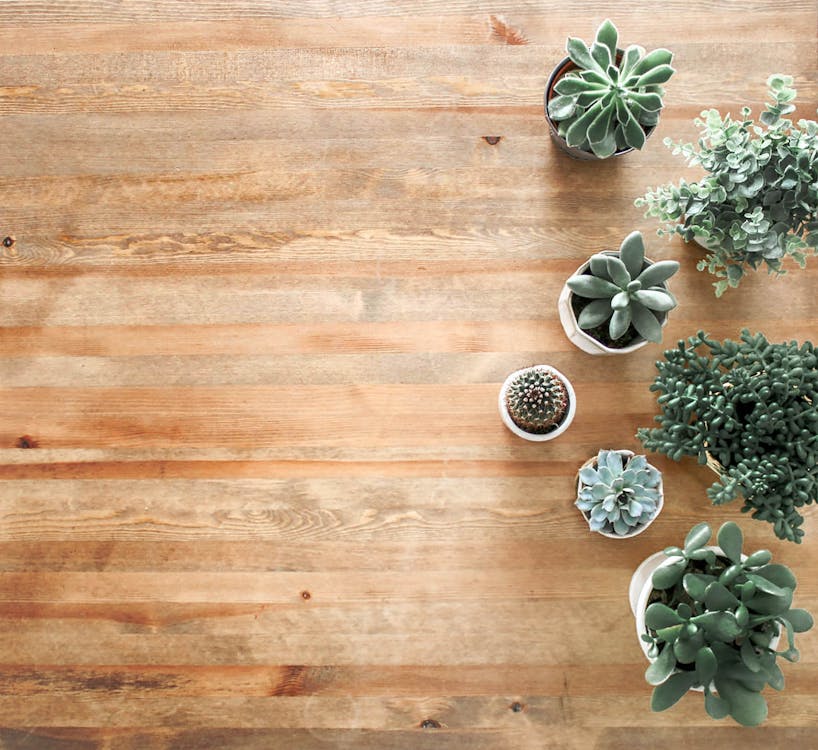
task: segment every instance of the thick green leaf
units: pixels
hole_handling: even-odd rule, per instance
[[[613,256],[607,256],[607,269],[610,277],[615,284],[623,290],[631,282],[631,276],[628,269],[623,261],[619,257]]]
[[[579,326],[582,330],[593,328],[602,324],[611,316],[612,311],[609,299],[595,299],[586,305],[581,312],[577,321]]]
[[[647,112],[659,112],[663,106],[663,101],[661,96],[656,93],[647,93],[632,91],[628,91],[628,97],[629,101],[636,104]]]
[[[679,638],[673,645],[674,654],[678,663],[683,664],[691,664],[695,662],[699,650],[704,643],[703,636],[699,630],[693,638]]]
[[[712,611],[725,610],[732,610],[740,604],[739,599],[734,596],[724,585],[718,582],[714,582],[708,585],[705,595],[705,602],[707,609]]]
[[[703,602],[705,597],[705,593],[708,586],[713,580],[712,576],[706,576],[699,574],[686,574],[683,579],[683,586],[685,590],[692,599],[696,601]]]
[[[561,95],[553,97],[548,103],[548,114],[553,120],[558,121],[571,117],[574,113],[576,109],[576,100],[574,96],[566,95]]]
[[[717,676],[715,680],[715,685],[720,697],[726,701],[730,708],[730,715],[740,724],[744,726],[756,726],[762,723],[767,717],[767,705],[760,693],[749,690],[738,682],[728,678]]]
[[[611,298],[620,291],[618,287],[609,281],[586,274],[581,274],[569,278],[566,283],[571,291],[580,296],[591,299],[598,299]]]
[[[617,340],[623,336],[627,331],[632,321],[631,307],[624,307],[626,308],[614,310],[612,314],[609,326],[609,335],[612,340]]]
[[[576,147],[580,147],[587,139],[587,129],[602,109],[602,103],[598,100],[584,113],[573,122],[568,128],[565,133],[565,139],[569,146]]]
[[[638,275],[637,279],[641,284],[643,289],[658,285],[664,282],[676,273],[680,269],[680,265],[677,261],[667,260],[653,263]]]
[[[747,567],[752,567],[763,566],[770,562],[772,555],[769,550],[759,550],[749,555],[745,563]]]
[[[624,264],[627,270],[630,279],[636,279],[641,272],[644,261],[644,242],[641,232],[637,231],[633,231],[625,237],[620,245],[619,252],[619,258]]]
[[[579,75],[571,75],[569,74],[559,79],[554,86],[554,92],[559,95],[571,97],[573,99],[584,93],[592,92],[596,92],[597,96],[601,96],[606,89],[605,86],[596,82],[587,80]]]
[[[706,686],[710,684],[714,677],[718,667],[718,663],[715,655],[711,648],[706,646],[699,649],[695,659],[696,670],[700,683]]]
[[[675,625],[682,622],[682,618],[672,609],[666,605],[658,602],[655,602],[646,609],[645,620],[647,627],[653,630],[657,630]]]
[[[687,565],[686,560],[682,559],[658,568],[652,575],[652,583],[654,587],[659,590],[665,590],[670,588],[680,581]]]
[[[643,129],[629,108],[625,105],[623,114],[621,108],[616,109],[621,124],[625,140],[628,146],[638,150],[644,146],[646,137]]]
[[[767,577],[749,572],[745,574],[748,580],[753,582],[759,591],[778,597],[784,597],[787,593],[787,589],[782,588],[766,578]]]
[[[645,673],[645,679],[651,685],[658,685],[665,681],[672,673],[675,668],[675,658],[672,646],[668,644],[664,646],[657,659],[649,665]]]
[[[598,253],[591,256],[589,262],[591,273],[595,276],[608,280],[610,280],[607,270],[607,255],[600,253]]]
[[[797,585],[797,581],[793,573],[787,566],[780,564],[768,564],[752,572],[757,576],[762,577],[781,588],[791,589],[795,589]]]
[[[676,307],[676,302],[669,294],[657,290],[643,289],[632,292],[633,298],[650,310],[665,312],[670,310]]]
[[[603,44],[593,43],[590,48],[591,56],[603,70],[607,70],[612,61],[611,55],[609,49]]]
[[[740,650],[740,654],[742,661],[747,668],[754,672],[760,671],[762,666],[758,655],[751,641],[748,639],[742,643]]]
[[[660,65],[670,65],[673,55],[668,49],[660,48],[649,53],[636,63],[630,72],[637,75],[640,75]]]
[[[661,65],[650,70],[640,76],[636,82],[636,86],[641,88],[647,86],[662,84],[668,81],[676,71],[669,65]]]
[[[587,132],[588,139],[591,144],[600,143],[604,138],[606,134],[612,130],[611,125],[612,120],[615,110],[615,105],[611,103],[603,108],[589,126]]]
[[[729,704],[718,696],[707,689],[705,693],[705,707],[708,714],[711,718],[719,720],[725,718],[729,713]]]
[[[735,522],[727,522],[720,527],[717,536],[718,543],[724,553],[732,563],[736,564],[740,563],[743,543],[743,536],[740,528]]]
[[[602,74],[606,73],[592,57],[589,48],[581,39],[568,37],[566,48],[570,59],[580,68],[585,69],[594,70]]]
[[[653,691],[651,702],[651,709],[656,712],[663,711],[677,703],[696,682],[696,677],[695,672],[680,672],[670,676],[664,683],[655,687]]]
[[[600,159],[604,159],[613,155],[617,149],[615,134],[611,128],[601,140],[590,144],[592,152]]]
[[[814,621],[812,616],[808,611],[801,609],[790,609],[782,616],[793,626],[794,632],[805,632],[809,630],[813,627]]]
[[[607,18],[599,27],[596,34],[596,42],[601,45],[605,45],[608,50],[612,61],[616,59],[618,36],[618,32],[614,24]]]
[[[709,639],[727,643],[733,641],[742,631],[733,614],[728,612],[717,611],[715,612],[707,612],[701,615],[696,616],[690,620],[704,629]]]
[[[631,309],[632,323],[637,332],[645,339],[652,342],[657,343],[661,341],[662,335],[661,326],[654,314],[638,302],[634,300],[631,305]]]
[[[694,550],[702,548],[710,539],[712,532],[711,528],[706,522],[702,522],[693,527],[687,535],[685,539],[684,550],[688,554]]]

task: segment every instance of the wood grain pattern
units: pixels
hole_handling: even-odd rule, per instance
[[[712,508],[705,494],[711,475],[692,463],[654,459],[665,473],[666,509],[648,532],[624,544],[592,536],[572,504],[576,468],[600,447],[639,448],[633,432],[651,421],[654,346],[610,362],[586,356],[571,346],[557,321],[556,299],[563,282],[586,257],[639,227],[649,239],[655,227],[632,203],[647,186],[696,173],[671,156],[661,139],[695,139],[694,117],[705,107],[760,109],[770,72],[794,74],[804,117],[818,102],[818,10],[813,2],[669,2],[653,8],[623,0],[614,18],[625,41],[674,49],[678,68],[657,133],[644,151],[596,165],[570,161],[550,143],[542,114],[542,90],[569,34],[587,38],[611,9],[607,3],[445,0],[42,1],[0,2],[0,242],[0,422],[0,745],[4,750],[219,749],[628,750],[707,743],[749,749],[817,746],[818,639],[802,637],[802,663],[786,670],[787,691],[769,696],[770,719],[754,732],[710,721],[693,695],[667,714],[653,714],[625,591],[635,565],[704,518],[715,524],[738,517],[738,506]],[[818,262],[781,280],[755,276],[718,302],[690,247],[652,238],[650,256],[682,260],[673,288],[682,303],[665,330],[667,343],[702,328],[729,337],[746,325],[776,339],[816,339]],[[504,429],[496,413],[496,390],[508,371],[544,361],[571,375],[580,400],[576,422],[558,441],[525,445]],[[762,524],[742,523],[750,546],[770,548],[799,574],[798,605],[818,610],[817,511],[799,548],[777,541]]]

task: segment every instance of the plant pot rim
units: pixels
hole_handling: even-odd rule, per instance
[[[500,389],[498,399],[498,408],[504,425],[515,435],[531,442],[544,442],[554,439],[567,430],[574,418],[576,411],[576,395],[570,380],[562,373],[551,365],[543,364],[536,364],[516,370],[507,376]],[[540,434],[530,433],[520,428],[511,418],[505,404],[505,395],[512,380],[521,374],[528,371],[541,368],[549,370],[561,380],[565,386],[568,394],[568,409],[563,419],[555,429],[547,433]]]
[[[651,342],[640,336],[638,341],[625,347],[618,348],[608,347],[580,328],[571,302],[574,295],[565,281],[558,300],[558,308],[562,325],[567,337],[576,346],[587,353],[602,355],[616,355],[627,354],[642,348]],[[576,270],[571,276],[583,273],[588,267],[592,256],[589,256]],[[620,252],[611,250],[601,250],[598,254],[606,254],[618,257]],[[660,325],[663,329],[667,325],[669,318],[669,311],[665,313]],[[644,260],[647,266],[653,265],[655,261],[646,256]],[[659,285],[667,289],[667,283],[663,282]],[[587,345],[582,347],[575,338]]]
[[[606,161],[590,151],[586,151],[568,145],[567,141],[559,134],[557,124],[548,113],[548,104],[552,97],[553,88],[557,81],[571,70],[580,68],[567,55],[553,69],[547,81],[544,93],[544,112],[551,136],[560,149],[575,159],[586,161]],[[614,157],[621,156],[636,150],[632,146],[616,151],[610,156]],[[646,141],[657,127],[655,125],[647,128],[642,127]],[[618,57],[623,51],[618,48]]]
[[[618,534],[601,530],[594,530],[594,532],[608,538],[615,539],[627,539],[635,537],[642,533],[656,520],[663,508],[664,504],[663,479],[661,473],[658,487],[659,493],[659,500],[656,511],[649,520],[640,525],[635,527],[626,534]],[[596,465],[599,451],[597,455],[591,457],[584,462],[577,473],[577,496],[579,499],[579,494],[582,488],[583,484],[579,477],[579,473],[582,469]],[[632,451],[628,449],[608,449],[625,456],[629,460],[633,458],[636,454]],[[585,511],[580,510],[580,512],[590,526],[590,515]]]

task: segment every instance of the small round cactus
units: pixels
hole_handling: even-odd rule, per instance
[[[508,386],[505,397],[505,403],[508,413],[512,420],[520,429],[533,434],[545,434],[556,428],[564,418],[569,408],[569,395],[565,383],[547,367],[536,367],[523,371]]]

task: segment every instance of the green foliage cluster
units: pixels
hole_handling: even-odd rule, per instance
[[[662,86],[675,72],[671,65],[672,53],[665,49],[658,49],[648,54],[640,47],[632,45],[621,51],[617,48],[618,32],[611,20],[605,20],[597,30],[595,40],[590,47],[578,38],[569,38],[566,47],[570,60],[578,67],[561,78],[554,86],[555,95],[547,104],[548,114],[557,125],[558,132],[570,146],[594,153],[598,158],[607,158],[619,150],[630,148],[641,149],[645,142],[645,128],[656,126],[662,108],[664,92]]]
[[[615,450],[600,450],[593,466],[586,466],[579,471],[580,489],[575,505],[588,516],[590,530],[625,535],[650,521],[659,510],[661,473],[647,462],[646,457],[641,455],[628,457]]]
[[[534,434],[544,434],[553,430],[561,423],[567,412],[569,404],[569,395],[563,380],[546,367],[534,367],[523,371],[509,384],[505,396],[505,404],[510,417],[516,425],[525,431]]]
[[[664,140],[675,154],[682,154],[690,165],[701,165],[709,174],[697,182],[679,181],[650,190],[635,203],[666,224],[659,234],[678,234],[688,241],[694,238],[707,247],[707,255],[697,266],[716,276],[715,290],[718,297],[729,287],[736,287],[747,270],[765,266],[771,274],[784,274],[782,260],[789,255],[803,268],[807,249],[815,251],[818,244],[818,122],[801,119],[796,126],[784,116],[794,111],[795,90],[792,77],[775,73],[766,81],[773,101],[760,116],[761,126],[749,119],[750,108],[742,108],[742,119],[736,120],[713,109],[704,112],[694,122],[701,130],[697,148],[691,144]]]
[[[818,354],[810,341],[799,346],[796,341],[772,344],[761,334],[752,335],[744,329],[740,341],[715,341],[702,332],[664,353],[664,359],[655,363],[659,373],[650,390],[657,392],[661,414],[655,417],[660,427],[639,429],[638,435],[647,449],[663,453],[677,461],[684,455],[696,456],[701,464],[708,464],[719,472],[719,478],[707,491],[714,505],[723,504],[743,495],[743,512],[751,512],[753,518],[771,523],[778,538],[801,542],[803,518],[797,509],[818,499]]]
[[[680,269],[677,261],[660,261],[645,266],[645,255],[643,238],[640,232],[634,231],[624,239],[617,254],[596,254],[591,257],[587,272],[574,275],[565,282],[575,295],[594,300],[583,308],[577,320],[580,329],[591,329],[608,322],[608,333],[614,341],[624,336],[632,326],[643,339],[654,342],[661,342],[661,324],[667,312],[677,306],[677,302],[664,283]]]
[[[778,691],[784,687],[784,677],[777,663],[777,656],[796,662],[799,657],[793,634],[810,630],[814,620],[806,610],[791,608],[796,579],[788,567],[771,563],[771,553],[764,549],[746,557],[742,555],[743,534],[735,523],[729,522],[720,527],[717,537],[720,550],[706,548],[713,532],[705,522],[696,526],[688,534],[683,548],[671,547],[664,550],[671,562],[653,572],[652,585],[662,595],[647,607],[645,621],[648,632],[641,636],[650,645],[649,656],[654,660],[646,671],[646,681],[655,686],[651,703],[653,711],[662,711],[673,705],[692,687],[703,687],[705,709],[712,718],[719,719],[729,715],[740,724],[751,726],[761,723],[767,717],[767,704],[761,692],[767,684]],[[787,631],[788,647],[777,653],[774,641],[783,631]]]

